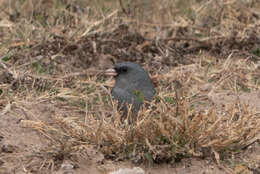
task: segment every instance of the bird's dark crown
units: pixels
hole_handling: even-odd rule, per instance
[[[130,62],[123,62],[116,64],[114,67],[114,68],[118,74],[122,74],[121,75],[131,71],[137,72],[138,71],[144,71],[142,67],[140,65]]]
[[[129,68],[130,67],[124,66],[118,66],[114,67],[114,68],[118,74],[122,74],[127,72]]]

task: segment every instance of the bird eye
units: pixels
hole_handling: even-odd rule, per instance
[[[119,73],[123,73],[127,72],[128,68],[123,66],[119,68],[116,68],[116,71]]]

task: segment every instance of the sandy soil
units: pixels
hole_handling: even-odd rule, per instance
[[[38,174],[39,167],[44,167],[38,164],[46,165],[49,164],[51,169],[51,160],[45,162],[41,153],[48,146],[47,141],[43,139],[35,132],[22,126],[21,121],[30,118],[30,119],[43,120],[50,120],[49,114],[55,110],[50,105],[46,104],[35,105],[31,111],[30,110],[31,116],[19,108],[19,104],[14,103],[11,108],[15,108],[15,112],[11,112],[0,116],[0,163],[0,174],[23,174],[34,171]],[[75,158],[67,159],[62,160],[61,167],[52,173],[63,174],[67,173],[80,174],[84,174],[88,173],[95,174],[102,174],[117,170],[121,168],[127,168],[140,167],[148,174],[154,174],[158,173],[165,174],[193,174],[197,173],[206,174],[223,174],[237,172],[227,167],[230,165],[223,165],[227,168],[219,167],[213,159],[188,158],[172,164],[163,164],[159,165],[153,164],[135,164],[130,161],[118,162],[105,159],[103,155],[91,147],[84,153],[87,153],[87,158],[76,154]],[[260,149],[259,142],[255,142],[242,153],[238,155],[241,160],[255,167],[260,165]],[[259,110],[260,106],[260,92],[254,92],[252,93],[242,93],[239,97],[241,100],[249,104],[249,106],[253,107]],[[222,94],[212,96],[212,101],[218,105],[225,103],[230,104],[237,98],[235,96]],[[252,173],[248,168],[244,167],[238,166],[238,171],[242,170],[241,174],[247,172]],[[49,173],[51,170],[43,170],[39,173]],[[33,114],[37,118],[32,118]],[[258,174],[256,170],[253,174]]]
[[[0,152],[0,174],[105,174],[125,168],[139,167],[149,174],[260,174],[260,134],[256,131],[259,125],[260,107],[259,77],[260,71],[260,32],[259,28],[260,18],[259,8],[260,4],[257,0],[239,1],[206,1],[196,0],[191,7],[191,1],[152,1],[144,4],[137,1],[130,6],[125,2],[120,5],[119,1],[107,1],[106,5],[91,9],[90,4],[99,5],[94,1],[32,1],[2,0],[0,15]],[[225,120],[221,120],[226,130],[218,126],[220,134],[209,132],[207,128],[214,128],[216,120],[206,118],[205,129],[197,134],[197,123],[204,123],[200,116],[196,117],[193,126],[196,135],[188,136],[205,143],[197,144],[192,140],[182,146],[200,146],[210,144],[202,149],[207,151],[213,140],[218,143],[224,139],[229,141],[218,149],[229,148],[223,156],[211,149],[205,156],[190,152],[186,154],[191,156],[166,163],[166,159],[162,164],[149,163],[144,160],[138,163],[116,156],[117,160],[108,157],[101,153],[101,146],[117,147],[118,141],[89,141],[90,137],[100,137],[95,128],[99,128],[99,121],[91,132],[80,138],[76,131],[88,131],[86,124],[81,127],[69,120],[75,118],[81,121],[92,113],[95,122],[101,114],[112,116],[113,107],[105,104],[109,91],[113,85],[107,79],[100,77],[101,71],[119,61],[129,61],[141,64],[152,75],[158,76],[160,106],[159,113],[164,113],[169,103],[178,117],[178,102],[182,94],[177,99],[178,89],[190,103],[179,109],[184,112],[190,109],[194,111],[208,111],[212,107],[217,116],[225,112],[242,113],[237,117],[248,118],[253,115],[253,119],[231,120],[235,128],[231,130]],[[177,147],[174,140],[173,144],[161,140],[154,145],[165,147]],[[151,149],[148,142],[136,142],[145,146],[142,156],[148,151],[150,156]],[[176,119],[167,140],[175,138],[171,133],[178,127]],[[237,136],[237,127],[246,122],[243,132]],[[242,105],[235,110],[227,110],[238,101]],[[186,122],[197,113],[183,116]],[[184,147],[185,151],[198,150],[194,147]],[[238,150],[234,146],[234,140],[240,141]],[[239,110],[245,107],[257,114]],[[163,139],[165,134],[161,133],[159,138]],[[170,153],[161,152],[166,157]],[[57,125],[63,121],[68,124]],[[240,148],[244,142],[247,147]],[[229,132],[235,136],[226,136]],[[203,135],[208,135],[205,142]],[[168,115],[172,120],[171,111]],[[66,149],[71,147],[80,149]],[[26,125],[31,123],[34,127]],[[157,134],[153,138],[157,140]],[[56,119],[60,115],[60,120]]]

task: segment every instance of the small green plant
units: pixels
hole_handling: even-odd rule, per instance
[[[36,21],[40,21],[38,22],[44,27],[48,26],[47,25],[47,23],[44,16],[41,15],[43,14],[35,14],[34,16]]]
[[[143,93],[142,95],[141,91],[137,90],[134,90],[133,93],[137,98],[139,102],[143,102],[144,100]]]
[[[175,98],[166,96],[167,97],[164,97],[165,102],[169,103],[170,104],[176,104],[176,102]]]
[[[3,57],[2,60],[2,61],[6,62],[10,60],[11,58],[11,56],[9,55],[7,55]]]
[[[37,63],[33,63],[32,65],[35,72],[40,74],[44,72],[44,70],[42,66],[39,62],[35,62]]]
[[[147,160],[150,165],[153,163],[153,159],[151,154],[149,152],[145,152],[144,155],[145,160],[146,158],[146,162]]]
[[[256,49],[252,51],[253,54],[259,57],[260,57],[260,48],[256,48]]]

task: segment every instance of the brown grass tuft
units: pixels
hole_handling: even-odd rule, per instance
[[[184,0],[166,1],[133,1],[129,2],[119,1],[36,1],[32,0],[18,1],[1,0],[0,5],[0,122],[10,116],[23,116],[21,126],[27,130],[35,130],[42,138],[48,146],[38,151],[29,153],[28,161],[35,157],[39,160],[31,171],[56,170],[64,159],[72,159],[73,154],[82,155],[90,145],[99,150],[108,158],[119,160],[131,159],[135,162],[166,162],[177,161],[188,156],[205,157],[214,156],[218,164],[228,155],[241,152],[259,139],[260,121],[258,100],[260,81],[259,77],[260,71],[259,65],[260,55],[259,41],[260,5],[259,1],[210,1]],[[135,124],[130,124],[128,120],[122,123],[115,102],[111,97],[110,90],[113,85],[111,79],[105,79],[102,75],[102,71],[116,62],[129,61],[140,63],[152,75],[157,78],[157,93],[149,108],[143,108],[139,113]]]

